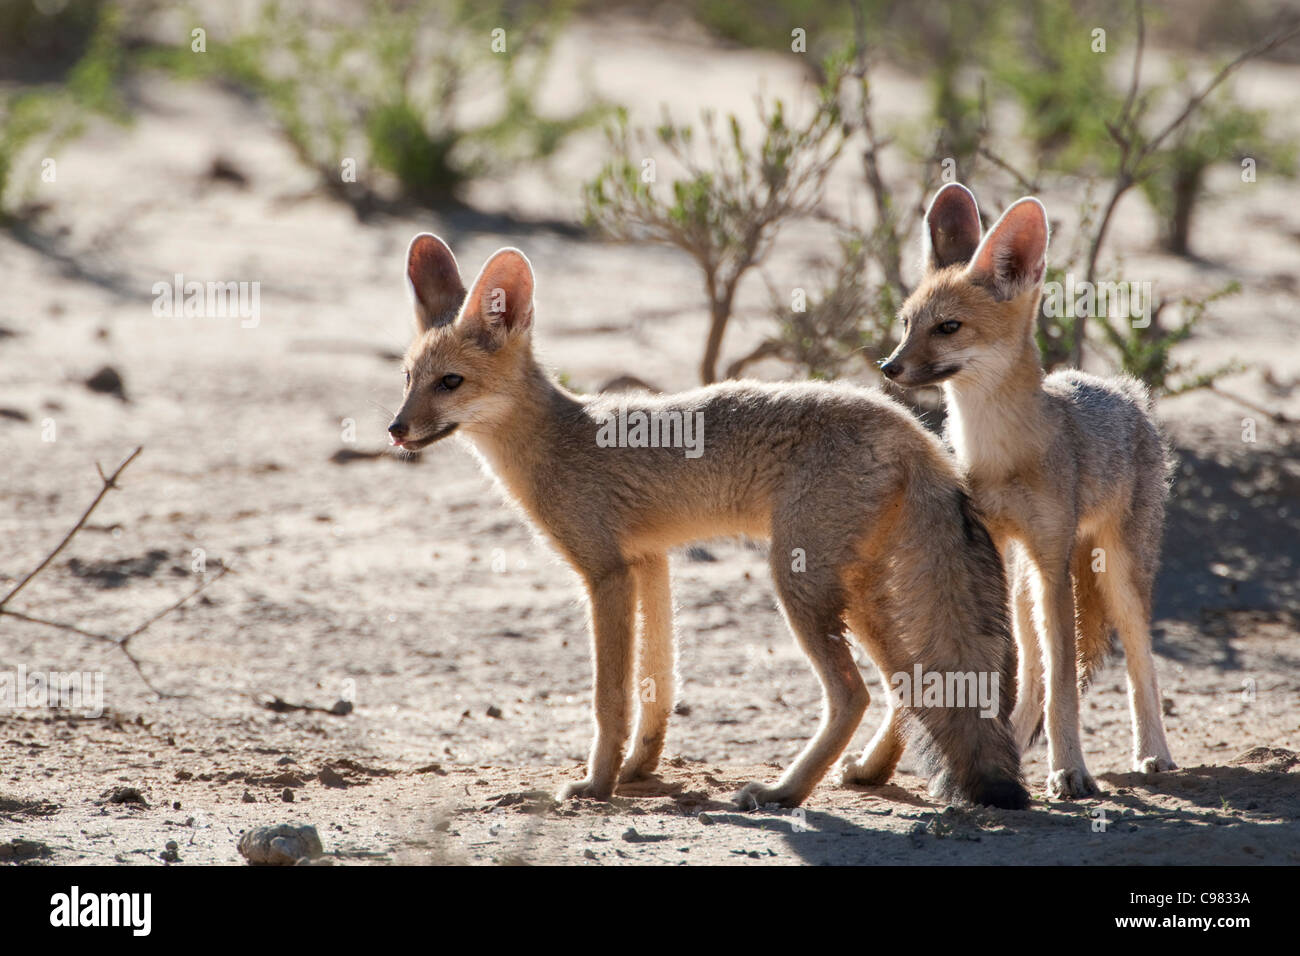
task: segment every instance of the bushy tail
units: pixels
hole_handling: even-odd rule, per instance
[[[1080,690],[1085,690],[1111,654],[1114,644],[1114,630],[1108,623],[1102,593],[1091,565],[1092,543],[1081,541],[1072,557],[1071,572],[1075,604],[1076,643],[1078,663],[1078,679]]]
[[[1016,695],[1016,653],[1009,622],[1006,582],[1000,556],[974,506],[955,479],[937,480],[930,468],[909,483],[899,545],[893,552],[892,605],[912,664],[919,663],[925,674],[954,675],[974,674],[994,695],[987,717],[977,701],[945,699],[942,706],[926,706],[925,699],[914,695],[905,716],[931,776],[931,789],[937,796],[1014,809],[1026,808],[1029,798],[1022,781],[1019,752],[1009,722]]]

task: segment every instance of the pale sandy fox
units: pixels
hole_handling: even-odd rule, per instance
[[[582,577],[591,601],[596,732],[585,777],[560,794],[605,800],[619,783],[650,775],[659,763],[674,699],[674,640],[667,551],[684,543],[725,534],[770,538],[770,568],[786,619],[816,671],[824,693],[821,724],[802,753],[774,785],[749,784],[738,797],[743,806],[800,804],[848,746],[870,699],[845,634],[850,628],[882,673],[979,673],[999,676],[1000,699],[990,718],[974,707],[912,706],[889,724],[913,729],[935,773],[931,784],[939,795],[1007,807],[1027,804],[1009,719],[1014,697],[1014,647],[1005,608],[1005,581],[1000,560],[945,449],[900,406],[875,391],[821,384],[726,383],[671,396],[577,396],[552,381],[533,356],[534,274],[522,252],[504,248],[490,258],[467,294],[448,246],[424,233],[409,248],[407,270],[416,300],[416,336],[406,355],[405,399],[389,428],[393,444],[416,450],[453,433],[466,439],[487,469]],[[892,773],[902,744],[884,732],[845,776],[858,781]],[[630,431],[647,420],[668,423],[655,447]],[[692,442],[676,441],[690,422]]]
[[[1097,788],[1085,765],[1079,730],[1079,694],[1111,648],[1111,632],[1117,630],[1126,654],[1133,733],[1133,767],[1146,773],[1174,769],[1164,729],[1149,629],[1153,582],[1158,564],[1169,470],[1166,446],[1153,418],[1149,396],[1142,384],[1125,376],[1103,379],[1071,369],[1044,376],[1034,334],[1048,246],[1048,224],[1043,204],[1031,197],[1013,204],[982,240],[978,209],[970,191],[953,182],[937,193],[925,218],[926,277],[900,310],[905,337],[881,370],[895,383],[908,388],[942,383],[948,412],[947,435],[993,536],[1007,560],[1014,628],[1019,652],[1019,699],[1011,719],[1021,748],[1029,744],[1045,721],[1048,744],[1048,795],[1064,798],[1096,794]]]

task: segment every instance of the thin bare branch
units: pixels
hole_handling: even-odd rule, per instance
[[[97,462],[96,467],[102,481],[102,486],[97,495],[72,528],[55,548],[30,572],[0,600],[1,611],[19,592],[57,556],[82,527],[108,491],[116,486],[115,482],[122,472],[142,451],[142,446],[135,449],[117,468],[111,476],[105,476]]]
[[[760,343],[748,353],[736,359],[728,365],[725,375],[727,379],[737,378],[748,366],[766,358],[783,355],[784,350],[783,343],[775,339],[767,339]]]
[[[116,641],[109,635],[88,631],[74,625],[28,615],[14,610],[5,609],[0,611],[0,615],[8,616],[29,623],[41,625],[69,632],[88,638],[112,643]]]
[[[1040,184],[1022,173],[1001,157],[994,153],[983,144],[977,147],[978,154],[1014,178],[1018,186],[1028,194],[1035,194],[1041,191]]]
[[[1120,113],[1118,128],[1124,130],[1134,119],[1133,111],[1139,89],[1145,43],[1145,29],[1144,6],[1143,0],[1135,0],[1135,9],[1137,24],[1137,38],[1133,66],[1128,91]]]
[[[129,642],[162,618],[178,609],[231,570],[225,565],[213,576],[204,580],[185,596],[155,614],[121,637],[87,630],[72,624],[31,615],[10,609],[5,605],[58,555],[82,527],[108,491],[117,487],[116,481],[122,472],[143,450],[138,446],[117,468],[111,475],[106,475],[97,462],[96,468],[102,482],[100,491],[72,528],[57,546],[0,601],[0,615],[70,633],[89,639],[111,644],[127,658],[145,685],[160,697],[178,696],[163,691],[154,684],[142,670],[142,661],[133,654]]]
[[[1300,19],[1280,31],[1243,52],[1225,66],[1196,94],[1190,98],[1182,111],[1145,144],[1139,155],[1139,163],[1160,147],[1165,139],[1186,122],[1204,100],[1234,72],[1246,62],[1269,52],[1279,46],[1300,35]]]
[[[170,613],[178,609],[226,574],[230,570],[228,566],[223,566],[216,574],[200,583],[189,593],[171,605],[155,614],[143,623],[123,636],[119,641],[124,645],[149,627],[158,620]]]
[[[1085,280],[1090,283],[1095,280],[1098,260],[1119,202],[1129,190],[1149,177],[1149,168],[1144,165],[1171,135],[1189,121],[1208,96],[1243,64],[1276,48],[1300,35],[1300,19],[1274,31],[1270,36],[1244,51],[1221,69],[1199,92],[1190,97],[1181,111],[1153,136],[1143,142],[1138,125],[1141,114],[1140,81],[1145,41],[1144,0],[1136,0],[1137,38],[1130,84],[1118,118],[1106,126],[1120,152],[1110,193],[1089,244]],[[1075,328],[1070,362],[1077,367],[1081,365],[1086,337],[1087,316],[1079,316]]]

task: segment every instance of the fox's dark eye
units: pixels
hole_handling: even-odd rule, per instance
[[[935,331],[940,334],[949,335],[953,334],[961,327],[961,323],[955,320],[948,320],[941,323],[935,327]]]
[[[459,386],[463,381],[463,377],[456,374],[449,374],[442,377],[439,383],[439,388],[449,391],[453,390]]]
[[[405,385],[409,387],[411,380],[411,376],[409,370],[404,370]]]

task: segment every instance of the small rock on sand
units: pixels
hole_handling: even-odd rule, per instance
[[[255,828],[244,833],[238,842],[238,851],[252,865],[294,865],[305,859],[311,861],[321,856],[324,850],[315,826],[282,824],[274,826]]]
[[[15,838],[7,843],[0,843],[0,862],[22,862],[52,856],[52,851],[48,846],[40,842]]]
[[[85,386],[92,391],[99,393],[112,395],[122,400],[126,399],[124,384],[120,373],[111,366],[103,366],[84,381]]]

